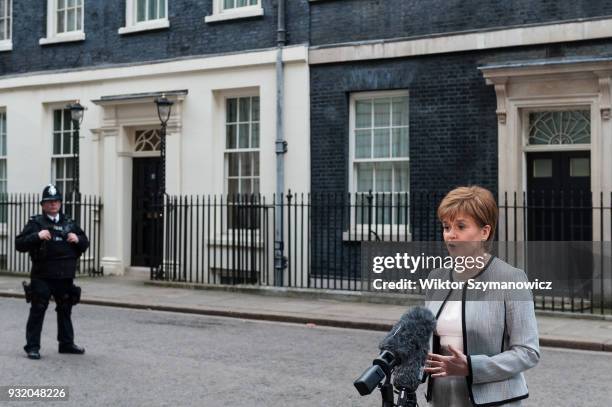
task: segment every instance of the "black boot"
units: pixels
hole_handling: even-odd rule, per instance
[[[83,354],[85,353],[85,349],[74,344],[60,344],[59,347],[59,353],[74,354]]]
[[[40,354],[38,350],[26,350],[27,356],[30,359],[37,360],[41,358]]]

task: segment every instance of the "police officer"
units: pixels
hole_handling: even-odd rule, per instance
[[[58,331],[59,353],[83,354],[85,349],[74,344],[74,335],[71,317],[71,308],[80,300],[80,288],[73,285],[78,259],[89,246],[88,238],[75,222],[61,212],[62,200],[61,192],[51,183],[44,188],[41,201],[42,214],[32,216],[22,231],[16,238],[16,249],[21,252],[29,252],[32,264],[30,285],[26,290],[26,298],[31,297],[31,306],[26,328],[26,343],[24,349],[29,359],[40,359],[40,340],[44,317],[51,296],[53,296],[56,304]]]

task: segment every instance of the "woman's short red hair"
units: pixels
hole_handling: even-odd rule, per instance
[[[437,215],[440,221],[453,221],[460,214],[464,214],[473,218],[480,227],[490,225],[491,229],[488,240],[491,241],[495,234],[499,214],[498,207],[492,193],[489,190],[479,186],[463,186],[451,190],[442,200],[437,211]]]

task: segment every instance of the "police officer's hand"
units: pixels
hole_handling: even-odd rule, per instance
[[[39,239],[44,240],[49,240],[51,239],[51,235],[49,231],[45,229],[43,230],[41,230],[38,234]]]
[[[79,239],[76,234],[71,232],[72,233],[68,233],[67,237],[67,241],[71,243],[78,243],[79,241]]]

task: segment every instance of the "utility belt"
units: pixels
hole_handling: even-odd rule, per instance
[[[66,296],[61,301],[65,300],[68,304],[72,306],[77,305],[80,301],[82,292],[81,287],[77,286],[73,284],[69,289]],[[32,288],[32,284],[25,281],[23,281],[22,284],[24,290],[26,303],[30,303],[39,300],[36,293]],[[40,299],[47,303],[48,298],[44,299]]]

